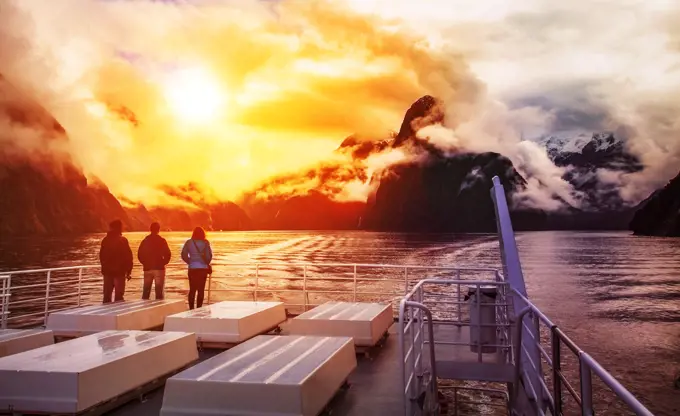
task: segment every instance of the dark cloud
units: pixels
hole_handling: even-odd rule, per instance
[[[554,115],[550,128],[554,131],[573,131],[578,130],[594,132],[611,129],[612,123],[612,118],[606,106],[596,100],[588,91],[587,86],[581,84],[563,86],[550,90],[542,91],[536,95],[527,95],[509,102],[510,108],[537,107]]]

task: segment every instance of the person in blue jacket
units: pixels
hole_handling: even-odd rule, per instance
[[[184,262],[188,264],[189,291],[188,298],[189,308],[194,309],[195,305],[200,308],[203,304],[205,287],[208,277],[212,272],[211,264],[213,253],[209,242],[206,238],[206,234],[204,229],[200,227],[196,227],[193,232],[191,239],[186,241],[182,249],[181,256]]]

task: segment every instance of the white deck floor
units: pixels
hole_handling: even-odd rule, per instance
[[[169,331],[195,332],[199,342],[214,343],[240,343],[257,335],[268,332],[286,320],[286,312],[283,302],[259,302],[237,301],[225,301],[166,317],[165,321],[164,330]]]
[[[81,336],[107,330],[146,330],[162,326],[166,316],[187,310],[184,300],[139,300],[137,301],[129,301],[90,306],[72,309],[51,313],[48,318],[46,327],[54,332],[55,336]]]
[[[353,344],[349,337],[289,336],[258,336],[225,352],[211,358],[170,378],[166,383],[161,416],[216,415],[298,415],[313,416],[318,414],[336,393],[357,365]]]
[[[198,359],[194,334],[171,332],[127,331],[108,331],[0,358],[0,409],[12,409],[16,412],[74,413],[90,408],[178,370]]]
[[[391,304],[338,302],[328,302],[294,318],[290,324],[290,333],[301,335],[338,336],[353,337],[356,346],[374,346],[393,323],[393,313]]]
[[[52,331],[47,330],[35,329],[22,330],[18,329],[6,329],[0,331],[0,358],[10,355],[49,345],[54,344],[54,337]]]

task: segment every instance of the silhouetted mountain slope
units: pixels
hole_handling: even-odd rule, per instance
[[[390,230],[421,232],[494,232],[496,228],[494,207],[490,195],[493,176],[499,176],[505,188],[508,199],[525,185],[525,181],[514,169],[510,160],[496,153],[484,153],[480,154],[462,154],[446,158],[433,158],[423,164],[411,163],[394,166],[382,176],[378,189],[374,197],[369,201],[365,218],[365,226],[369,229],[385,231]],[[533,229],[542,227],[543,215],[539,212],[531,213],[527,211],[516,216],[516,229]]]
[[[327,196],[315,191],[311,191],[304,195],[298,195],[289,197],[279,196],[253,203],[247,206],[247,211],[253,221],[253,226],[258,229],[288,230],[350,230],[360,228],[361,220],[365,207],[364,202],[341,202],[332,200]]]
[[[238,205],[227,201],[199,207],[186,207],[178,206],[156,207],[147,208],[143,205],[125,208],[134,230],[147,230],[151,222],[159,222],[163,230],[172,231],[190,231],[197,226],[213,231],[231,231],[252,230],[252,223],[249,217]]]
[[[128,226],[130,225],[126,214],[119,202],[101,182],[89,181],[69,157],[66,148],[68,141],[64,128],[42,107],[21,92],[0,75],[0,234],[67,233],[77,233],[106,231],[108,222],[119,217]]]
[[[680,237],[680,174],[674,178],[663,188],[653,193],[648,199],[641,203],[630,224],[630,228],[635,234],[642,235],[669,236]]]

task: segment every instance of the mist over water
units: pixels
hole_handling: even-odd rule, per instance
[[[680,391],[673,389],[673,379],[680,371],[680,239],[634,237],[627,233],[538,232],[518,234],[517,238],[530,298],[579,345],[593,356],[658,415],[680,415]],[[216,277],[235,285],[245,275],[219,265],[234,262],[388,263],[405,265],[476,266],[500,267],[497,236],[484,234],[442,235],[354,232],[213,232],[208,235],[215,253]],[[0,242],[0,271],[6,270],[96,264],[101,234],[72,238],[4,239]],[[177,265],[170,268],[167,290],[184,292],[188,287],[183,267]],[[173,253],[173,261],[179,261],[179,252],[189,233],[164,233]],[[86,302],[100,301],[100,283],[97,279],[83,296]],[[609,407],[597,409],[600,414],[623,414],[613,409],[620,407],[603,396]],[[145,233],[126,233],[135,252]],[[53,294],[67,293],[74,288],[54,286]],[[383,270],[381,275],[389,277],[401,271]],[[127,300],[138,296],[138,292],[128,293]],[[285,270],[286,273],[301,273],[300,270]],[[33,281],[45,278],[30,276]],[[135,278],[142,273],[135,269]],[[573,369],[568,374],[577,375]]]

